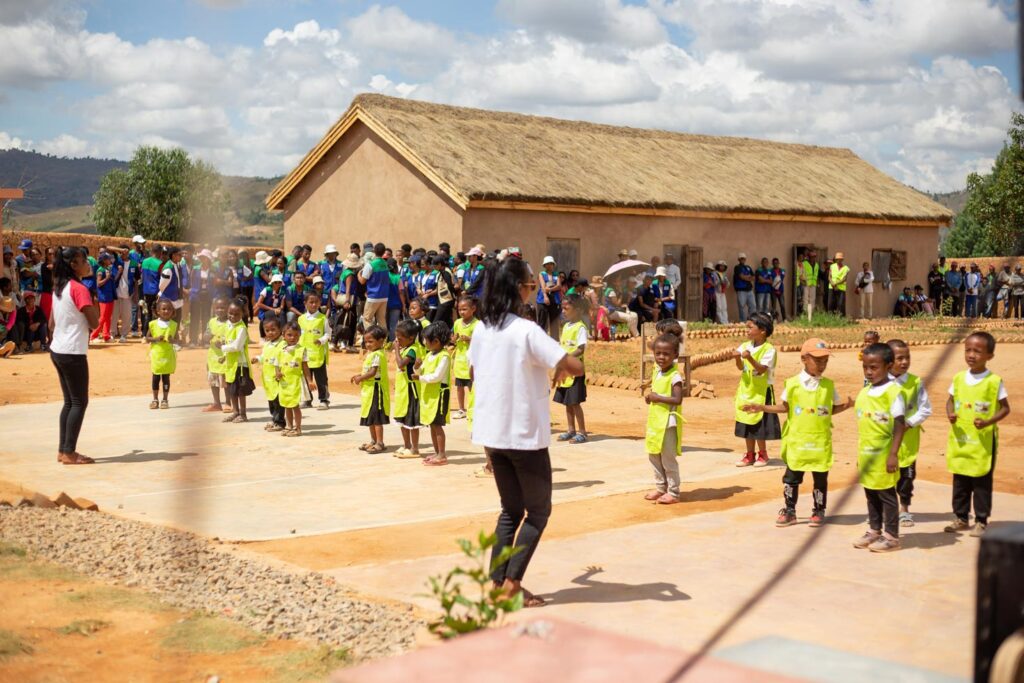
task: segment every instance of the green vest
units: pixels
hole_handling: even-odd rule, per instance
[[[899,464],[901,468],[907,467],[915,462],[920,448],[921,425],[911,427],[907,425],[899,451]],[[906,382],[900,386],[905,402],[905,411],[907,417],[916,412],[920,401],[921,379],[915,375],[908,373]]]
[[[858,450],[858,466],[861,484],[867,489],[882,490],[894,487],[899,479],[899,471],[891,473],[887,472],[886,462],[892,445],[895,421],[890,411],[892,403],[902,390],[894,381],[880,396],[870,396],[868,392],[871,387],[864,387],[858,395],[855,405],[859,433]]]
[[[227,323],[227,327],[225,333],[226,342],[232,342],[241,335],[245,335],[246,340],[242,352],[229,351],[225,355],[225,380],[229,383],[234,382],[235,380],[242,357],[247,357],[248,353],[248,333],[244,322],[240,321],[236,323]]]
[[[379,377],[372,377],[361,382],[361,418],[368,418],[373,402],[375,389],[379,389],[379,399],[382,403],[377,407],[384,416],[389,415],[390,405],[388,371],[388,360],[385,353],[381,348],[367,353],[363,361],[362,368],[363,375],[371,370],[373,361],[377,358],[379,373]]]
[[[264,345],[260,359],[260,363],[262,383],[267,399],[271,401],[277,399],[280,391],[280,384],[276,378],[276,371],[280,354],[285,344],[283,338],[279,338],[272,342],[268,342]]]
[[[747,413],[742,409],[744,405],[752,403],[765,403],[769,386],[768,377],[769,371],[759,375],[754,374],[753,366],[748,359],[742,359],[743,368],[735,399],[735,421],[750,425],[758,424],[764,418],[762,413]],[[766,342],[752,351],[752,358],[760,363],[767,351],[774,348],[770,343]]]
[[[812,391],[804,387],[798,375],[787,379],[785,383],[786,403],[788,407],[788,417],[782,429],[781,457],[790,469],[794,471],[828,472],[833,464],[832,437],[832,420],[834,392],[834,383],[825,377],[820,378],[818,388]]]
[[[213,345],[218,342],[223,344],[226,340],[226,334],[231,324],[226,320],[221,322],[215,318],[211,318],[208,322],[207,328],[207,332],[210,339],[207,355],[207,367],[209,373],[221,375],[225,374],[225,353]]]
[[[564,325],[560,334],[560,344],[567,354],[573,354],[578,348],[576,341],[578,333],[581,328],[585,329],[585,323],[581,322],[567,323]],[[563,388],[569,388],[574,382],[576,377],[569,377],[564,380],[560,386]],[[584,361],[584,355],[580,355],[579,359],[581,363]]]
[[[449,381],[444,377],[439,382],[429,383],[421,383],[420,390],[420,420],[422,425],[429,425],[433,423],[441,408],[442,395],[449,390]],[[419,372],[420,376],[432,374],[438,370],[443,352],[429,353],[423,360]],[[443,423],[448,424],[449,416],[446,412]]]
[[[974,386],[969,386],[966,381],[966,370],[955,375],[953,382],[953,396],[956,421],[950,428],[946,453],[948,470],[952,473],[975,477],[984,476],[990,472],[998,436],[998,426],[994,425],[979,430],[973,425],[975,418],[990,419],[999,409],[998,393],[1002,379],[993,373]]]
[[[805,260],[801,265],[805,280],[805,286],[816,286],[819,276],[820,264],[816,262],[813,265],[809,260]]]
[[[455,341],[455,351],[453,359],[454,363],[454,375],[456,379],[470,380],[470,366],[468,356],[470,342],[466,341]],[[461,336],[466,336],[471,337],[479,321],[473,317],[470,323],[466,323],[460,318],[455,321],[453,328],[453,332],[456,337]]]
[[[321,367],[327,363],[327,344],[317,344],[316,341],[323,337],[327,329],[327,319],[323,313],[317,312],[311,319],[305,312],[298,317],[298,322],[301,332],[299,344],[307,350],[308,365],[311,369]]]
[[[394,384],[394,397],[392,403],[392,417],[399,419],[406,416],[410,405],[410,401],[419,401],[420,388],[418,380],[412,380],[408,377],[407,370],[403,368],[396,371],[396,376]],[[416,343],[402,350],[401,354],[403,358],[410,358],[413,365],[419,353]]]
[[[650,454],[661,454],[670,416],[675,416],[676,446],[676,456],[681,455],[682,439],[682,419],[680,407],[659,402],[651,402],[648,407],[648,416],[645,440],[646,451]],[[677,366],[673,365],[663,373],[656,367],[652,374],[651,385],[651,392],[666,397],[672,397],[672,388],[671,379],[678,371]]]
[[[846,280],[850,269],[845,264],[841,267],[834,263],[830,266],[829,277],[829,287],[837,291],[846,291]]]
[[[301,345],[297,344],[292,347],[282,345],[276,356],[277,366],[281,371],[282,377],[279,383],[278,399],[282,408],[293,408],[298,407],[302,398],[302,391],[304,375],[302,364],[306,351]]]
[[[161,340],[150,343],[151,372],[155,375],[168,375],[174,373],[176,369],[176,353],[173,347],[173,342],[176,338],[178,326],[174,320],[170,320],[167,328],[160,328],[158,320],[151,320],[149,323],[148,336]]]

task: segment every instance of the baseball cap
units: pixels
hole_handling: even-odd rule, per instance
[[[198,257],[202,258],[204,257],[212,260],[213,256],[209,249],[203,249],[199,252]]]
[[[32,239],[26,238],[20,242],[18,249],[21,250],[31,249],[33,245]]]
[[[22,297],[25,299],[31,298],[35,298],[36,296],[36,292],[31,290],[27,290],[23,292],[22,293]]]
[[[142,235],[138,234],[137,234],[133,236],[132,241],[134,243],[142,244],[146,242],[146,240]]]
[[[630,249],[627,255],[631,257],[635,257],[638,255],[638,251],[635,249]]]
[[[485,255],[482,249],[477,247],[473,247],[465,254],[468,256],[473,256],[482,257]]]
[[[819,338],[810,338],[803,343],[801,347],[801,355],[809,355],[813,357],[828,357],[830,353],[829,347],[825,341]]]
[[[844,259],[845,257],[844,253],[842,252],[836,252],[835,257],[835,259]]]
[[[545,256],[542,262],[542,265],[552,264],[556,264],[555,260],[552,256],[548,255],[549,256]]]

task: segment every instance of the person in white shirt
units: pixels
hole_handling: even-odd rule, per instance
[[[915,526],[910,510],[916,476],[916,463],[919,447],[921,426],[926,419],[932,415],[932,407],[924,382],[918,377],[910,373],[911,357],[909,347],[903,340],[895,339],[887,342],[894,354],[894,359],[891,379],[904,389],[903,394],[906,405],[905,424],[906,428],[900,450],[900,477],[897,483],[897,493],[900,504],[900,526],[907,527]]]
[[[494,559],[508,546],[524,548],[509,560],[492,568],[491,579],[508,597],[523,592],[525,607],[542,606],[545,601],[523,589],[522,580],[541,537],[551,511],[552,473],[548,449],[551,431],[548,370],[554,368],[554,384],[583,374],[583,362],[569,354],[540,327],[518,315],[535,295],[537,286],[529,265],[521,259],[507,258],[485,274],[484,296],[480,306],[480,321],[469,349],[469,359],[475,387],[474,421],[472,428],[472,442],[483,446],[492,466],[501,504],[496,530],[498,541],[493,550]]]
[[[715,290],[717,322],[721,324],[729,324],[728,311],[728,305],[726,293],[730,285],[727,264],[724,260],[720,260],[716,263],[715,270],[715,275],[717,279]]]
[[[857,274],[855,284],[855,292],[860,298],[860,317],[863,319],[869,319],[873,317],[873,289],[874,275],[868,262],[862,263],[862,271]]]

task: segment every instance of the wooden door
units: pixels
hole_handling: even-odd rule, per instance
[[[686,254],[685,267],[683,271],[683,285],[685,298],[677,295],[677,305],[682,307],[682,302],[685,300],[685,321],[702,321],[702,307],[703,285],[702,279],[703,267],[703,247],[686,246]]]
[[[578,270],[580,261],[580,239],[567,239],[547,238],[547,255],[551,255],[555,259],[557,270],[568,274],[572,270]]]

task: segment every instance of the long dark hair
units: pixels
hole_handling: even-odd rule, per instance
[[[528,264],[519,258],[509,257],[497,264],[493,263],[486,267],[484,276],[483,295],[480,304],[480,318],[486,325],[501,328],[508,314],[519,315],[523,305],[519,289],[521,283],[531,282],[533,277]]]
[[[75,281],[80,282],[80,279],[73,269],[71,263],[79,256],[85,258],[86,252],[80,247],[64,247],[55,249],[53,269],[53,295],[59,298],[69,281]]]

